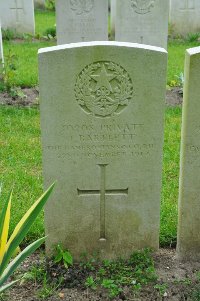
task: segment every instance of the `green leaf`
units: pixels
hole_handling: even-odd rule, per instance
[[[64,258],[63,257],[62,253],[60,253],[57,255],[56,256],[54,260],[55,264],[56,263],[62,262],[60,261]]]
[[[12,193],[12,189],[11,192],[10,192],[6,201],[2,210],[0,217],[0,238],[1,238],[4,226],[4,223],[7,210],[8,204],[10,200]]]
[[[12,282],[5,285],[1,287],[0,288],[0,293],[4,292],[6,290],[12,286],[17,282],[20,280],[18,279],[19,280],[12,281]]]
[[[11,262],[10,263],[4,271],[1,277],[0,278],[0,286],[7,281],[7,280],[16,269],[21,263],[22,262],[37,249],[41,246],[41,244],[45,241],[46,237],[43,237],[34,242],[25,248],[19,255],[15,257],[15,259]]]
[[[63,254],[63,258],[66,263],[72,265],[73,263],[73,258],[69,251],[67,251]]]
[[[14,230],[14,235],[12,235],[8,243],[8,248],[4,255],[3,259],[0,266],[0,276],[1,276],[12,256],[12,255],[15,251],[24,238],[38,215],[44,206],[48,199],[55,185],[56,184],[52,184],[44,194],[36,201],[37,205],[35,207],[31,206],[32,210],[25,220],[22,217],[23,222],[21,225],[20,222],[17,226],[18,230],[16,233]],[[20,223],[20,227],[18,227],[19,225]]]

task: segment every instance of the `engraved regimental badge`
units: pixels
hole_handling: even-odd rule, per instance
[[[101,117],[111,116],[119,113],[128,106],[133,94],[133,88],[132,81],[127,71],[121,66],[117,64],[112,62],[103,61],[101,62],[96,62],[85,67],[78,76],[75,87],[75,93],[76,99],[81,108],[87,113],[93,114],[94,116]]]
[[[84,13],[88,13],[93,9],[94,5],[94,0],[70,0],[70,6],[71,10],[76,11],[74,12],[78,15],[80,15]]]
[[[154,7],[155,3],[155,0],[131,0],[131,5],[135,10],[136,13],[141,14],[146,14],[150,12],[152,7]]]

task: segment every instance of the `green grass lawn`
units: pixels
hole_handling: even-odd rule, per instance
[[[36,34],[44,35],[46,29],[54,27],[56,23],[55,12],[51,11],[46,12],[48,11],[37,10],[36,12],[35,10],[35,17],[36,29],[35,27]]]
[[[4,49],[5,57],[8,56],[9,51],[15,54],[17,58],[16,65],[16,72],[13,80],[17,86],[26,87],[32,87],[38,84],[38,74],[37,53],[39,48],[47,47],[51,46],[56,45],[56,41],[36,42],[30,42],[26,41],[22,42],[17,42],[9,41],[4,43]],[[172,83],[173,81],[177,82],[177,77],[180,73],[184,71],[184,65],[185,49],[193,47],[200,45],[200,43],[196,42],[190,42],[170,41],[168,49],[169,54],[168,65],[168,73],[167,80],[168,84]],[[43,36],[46,29],[54,26],[56,21],[55,20],[55,13],[47,11],[36,11],[36,34]]]
[[[12,210],[11,232],[16,223],[33,202],[42,192],[42,175],[41,156],[40,133],[39,113],[38,109],[0,107],[0,122],[1,126],[0,131],[0,180],[4,185],[2,198],[4,199],[14,182],[14,192]],[[161,209],[161,228],[160,237],[161,245],[167,245],[174,244],[176,238],[177,216],[178,185],[179,163],[180,132],[181,122],[181,108],[166,108],[165,135],[164,153],[163,174],[163,185]],[[30,87],[38,85],[38,75],[37,52],[39,48],[55,45],[56,41],[38,41],[30,42],[26,40],[18,42],[10,41],[4,42],[4,52],[6,57],[10,51],[15,54],[17,58],[16,65],[16,71],[13,80],[14,85],[24,87]],[[168,78],[168,82],[177,81],[177,77],[184,69],[184,57],[186,49],[192,47],[196,46],[200,43],[195,42],[191,43],[187,42],[174,41],[169,43]],[[36,33],[43,35],[46,29],[55,25],[55,13],[51,12],[36,11]],[[28,241],[44,234],[43,215],[41,215],[31,229],[27,238]]]

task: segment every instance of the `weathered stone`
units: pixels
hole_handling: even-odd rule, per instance
[[[89,41],[108,40],[108,0],[98,1],[100,0],[84,0],[86,1],[78,0],[60,0],[56,2],[56,9],[57,23],[56,21],[57,29],[57,38],[58,44],[64,44],[74,42]]]
[[[51,251],[54,245],[61,243],[71,251],[76,259],[80,258],[81,253],[86,252],[92,255],[96,250],[102,258],[116,258],[120,256],[127,257],[134,250],[146,247],[158,248],[159,242],[160,197],[162,166],[163,124],[167,55],[165,49],[128,43],[106,42],[93,42],[72,44],[43,49],[39,51],[41,115],[43,153],[43,163],[45,186],[57,180],[55,192],[45,211],[45,219],[47,239],[46,243],[47,253]]]
[[[168,27],[169,7],[169,0],[130,0],[128,1],[116,0],[116,10],[115,33],[115,40],[118,41],[134,42],[156,46],[167,48]]]
[[[170,9],[170,24],[173,35],[174,34],[187,35],[185,34],[199,32],[200,28],[200,1],[198,0],[171,0]]]
[[[116,10],[116,0],[111,0],[111,4],[109,5],[111,5],[110,16],[110,20],[111,36],[114,41],[115,39],[115,26]]]
[[[4,29],[10,29],[16,32],[21,33],[29,33],[34,34],[35,30],[34,13],[34,5],[33,0],[0,0],[0,17],[3,30]]]
[[[200,70],[200,47],[193,48],[186,51],[185,74],[184,78],[185,82],[184,92],[183,111],[182,135],[181,152],[180,184],[179,193],[179,211],[178,234],[177,252],[180,259],[185,259],[200,260],[200,183],[200,118],[199,120],[200,112],[200,88],[199,84]]]

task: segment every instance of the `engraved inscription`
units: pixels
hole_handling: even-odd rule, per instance
[[[93,9],[94,5],[94,0],[70,0],[70,6],[71,10],[73,10],[77,15],[81,15],[85,13],[88,13]]]
[[[106,195],[128,195],[128,188],[124,189],[117,189],[107,190],[106,187],[106,166],[109,164],[98,164],[101,170],[100,185],[100,189],[98,190],[85,190],[77,189],[78,193],[79,196],[84,195],[100,195],[100,240],[105,240],[106,238],[106,223],[105,219],[106,205]]]
[[[155,0],[131,0],[131,5],[134,9],[136,13],[141,14],[146,14],[150,12],[151,10],[151,8],[153,8],[155,4]]]
[[[149,159],[156,150],[156,145],[147,134],[145,124],[140,123],[118,122],[117,121],[108,119],[102,124],[95,124],[94,122],[74,123],[70,123],[66,122],[62,124],[61,130],[59,133],[63,136],[63,144],[52,145],[50,144],[46,146],[46,150],[52,154],[56,152],[58,158],[62,160],[66,159],[69,160],[73,158],[89,158],[103,161],[112,158],[117,158],[122,159],[128,156],[132,156],[145,159]],[[143,137],[143,143],[141,143],[141,137]],[[67,145],[64,141],[68,141]]]
[[[195,4],[194,0],[183,0],[184,5],[182,5],[184,6],[180,8],[180,10],[185,11],[190,10],[194,10],[195,8]]]
[[[20,20],[20,15],[19,15],[24,9],[22,3],[20,6],[19,1],[20,0],[14,0],[13,5],[13,6],[9,8],[14,11],[15,11],[16,15],[16,24],[18,24]]]
[[[75,93],[76,99],[81,108],[87,113],[99,117],[109,117],[115,114],[118,114],[127,107],[132,97],[133,93],[133,86],[132,81],[128,73],[124,68],[117,64],[112,62],[103,61],[101,62],[96,62],[85,67],[78,76],[75,87]]]

